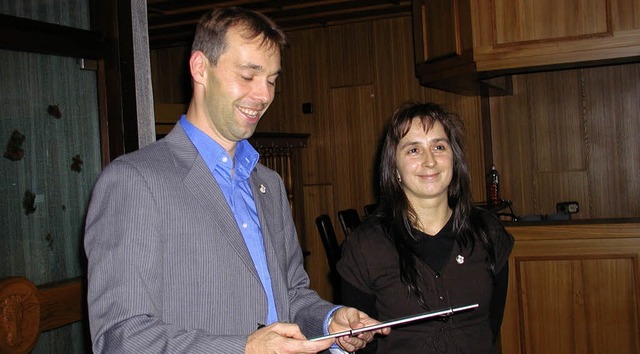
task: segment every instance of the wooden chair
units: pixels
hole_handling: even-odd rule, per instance
[[[341,248],[338,242],[333,225],[329,216],[330,215],[322,214],[315,219],[316,223],[327,258],[329,267],[329,278],[332,288],[333,302],[339,304],[341,299],[340,278],[336,268],[337,263],[341,255]]]
[[[8,277],[0,280],[0,353],[15,354],[29,353],[36,344],[41,333],[53,329],[80,321],[85,313],[83,282],[79,279],[49,284],[37,287],[30,281],[23,277]]]
[[[356,209],[346,209],[337,212],[338,218],[340,222],[345,238],[358,226],[360,225],[361,221],[359,214]]]

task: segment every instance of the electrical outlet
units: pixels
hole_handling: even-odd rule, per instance
[[[576,201],[570,201],[568,202],[560,202],[556,204],[556,210],[558,213],[573,214],[579,212],[579,203]]]

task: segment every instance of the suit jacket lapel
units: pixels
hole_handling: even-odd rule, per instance
[[[271,187],[255,170],[250,177],[250,182],[260,222],[267,262],[271,279],[273,292],[279,320],[284,321],[289,321],[288,308],[285,304],[288,304],[288,283],[286,278],[287,272],[283,263],[278,260],[278,252],[283,253],[283,250],[277,250],[273,238],[277,237],[269,227],[272,223],[268,221],[283,217],[276,214],[276,210],[269,205],[281,197],[278,191],[275,187]]]
[[[217,224],[222,233],[221,237],[226,239],[255,277],[260,280],[243,237],[238,227],[234,216],[218,184],[204,161],[180,125],[178,123],[166,138],[172,150],[176,167],[186,170],[183,181],[195,199],[199,201],[213,222]]]

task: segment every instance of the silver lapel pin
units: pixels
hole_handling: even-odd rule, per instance
[[[460,255],[457,255],[456,260],[458,264],[463,264],[464,262],[464,256]]]
[[[260,193],[265,194],[266,192],[266,188],[262,183],[259,188]]]

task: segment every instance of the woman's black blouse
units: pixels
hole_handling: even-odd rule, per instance
[[[505,303],[508,275],[508,258],[513,245],[513,238],[504,229],[499,220],[490,214],[483,214],[482,218],[489,227],[489,234],[494,246],[496,276],[492,277],[487,268],[487,254],[480,241],[476,239],[474,251],[469,247],[462,249],[455,240],[451,219],[436,236],[418,234],[418,241],[413,247],[418,260],[416,265],[423,279],[418,285],[423,292],[429,310],[433,310],[479,303],[479,308],[443,318],[433,319],[394,328],[389,336],[377,338],[366,352],[387,353],[464,353],[483,354],[496,353],[495,338],[499,330]],[[392,241],[384,234],[381,226],[376,218],[369,218],[348,237],[343,246],[342,257],[338,264],[338,271],[343,279],[342,296],[344,305],[355,307],[382,321],[421,313],[427,311],[419,305],[417,297],[408,291],[400,279],[398,255]]]

